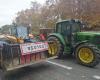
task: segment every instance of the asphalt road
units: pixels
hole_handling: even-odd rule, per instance
[[[94,68],[90,68],[83,66],[80,65],[76,63],[75,59],[72,57],[67,57],[63,59],[55,59],[45,62],[44,62],[37,64],[27,67],[19,69],[9,72],[6,76],[6,80],[100,80],[100,64]]]

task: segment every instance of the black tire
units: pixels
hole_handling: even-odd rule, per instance
[[[76,59],[78,63],[83,65],[86,66],[90,67],[94,67],[99,64],[100,60],[99,62],[99,52],[98,48],[93,45],[89,44],[81,44],[83,45],[79,45],[76,49],[75,54]],[[93,58],[91,62],[87,63],[84,62],[80,59],[79,54],[80,49],[82,49],[83,48],[87,48],[91,50],[93,52],[91,53],[93,56]]]
[[[64,49],[63,46],[58,38],[54,36],[50,36],[50,38],[49,36],[47,40],[49,41],[53,41],[57,43],[57,52],[55,54],[59,57],[57,58],[62,58],[63,57],[63,53]],[[52,54],[52,56],[53,56],[53,55]]]

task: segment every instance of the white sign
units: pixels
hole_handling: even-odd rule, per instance
[[[48,50],[48,43],[46,42],[35,42],[37,43],[32,43],[20,44],[21,54],[24,55],[34,53]]]

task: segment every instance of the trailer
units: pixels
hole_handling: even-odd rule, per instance
[[[49,48],[48,42],[44,41],[46,42],[38,42],[32,43],[16,44],[7,44],[2,46],[4,47],[0,46],[0,70],[2,75],[3,73],[3,77],[1,74],[0,76],[1,80],[3,79],[5,74],[4,73],[20,68],[33,65],[33,64],[40,63],[44,61],[56,58],[56,56],[50,56],[48,52],[48,46]]]
[[[22,27],[15,27],[11,28],[11,35],[3,35],[5,34],[0,35],[0,80],[2,80],[6,77],[4,77],[6,72],[7,72],[20,68],[33,65],[33,64],[40,63],[47,60],[52,59],[57,57],[55,56],[50,56],[50,53],[49,55],[48,51],[50,47],[49,48],[49,43],[46,41],[37,40],[36,38],[31,38],[28,36],[29,32],[28,34],[29,30],[28,32],[27,27],[20,26]]]

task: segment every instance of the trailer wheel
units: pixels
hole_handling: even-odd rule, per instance
[[[98,63],[99,65],[99,58],[98,53],[99,55],[98,50],[94,45],[84,44],[79,46],[76,48],[75,56],[78,63],[89,67],[95,67]]]
[[[63,55],[63,50],[64,52],[63,46],[59,40],[59,39],[53,36],[51,36],[46,40],[50,41],[49,46],[49,50],[48,51],[50,56],[56,56],[57,54],[58,58],[61,58]]]

